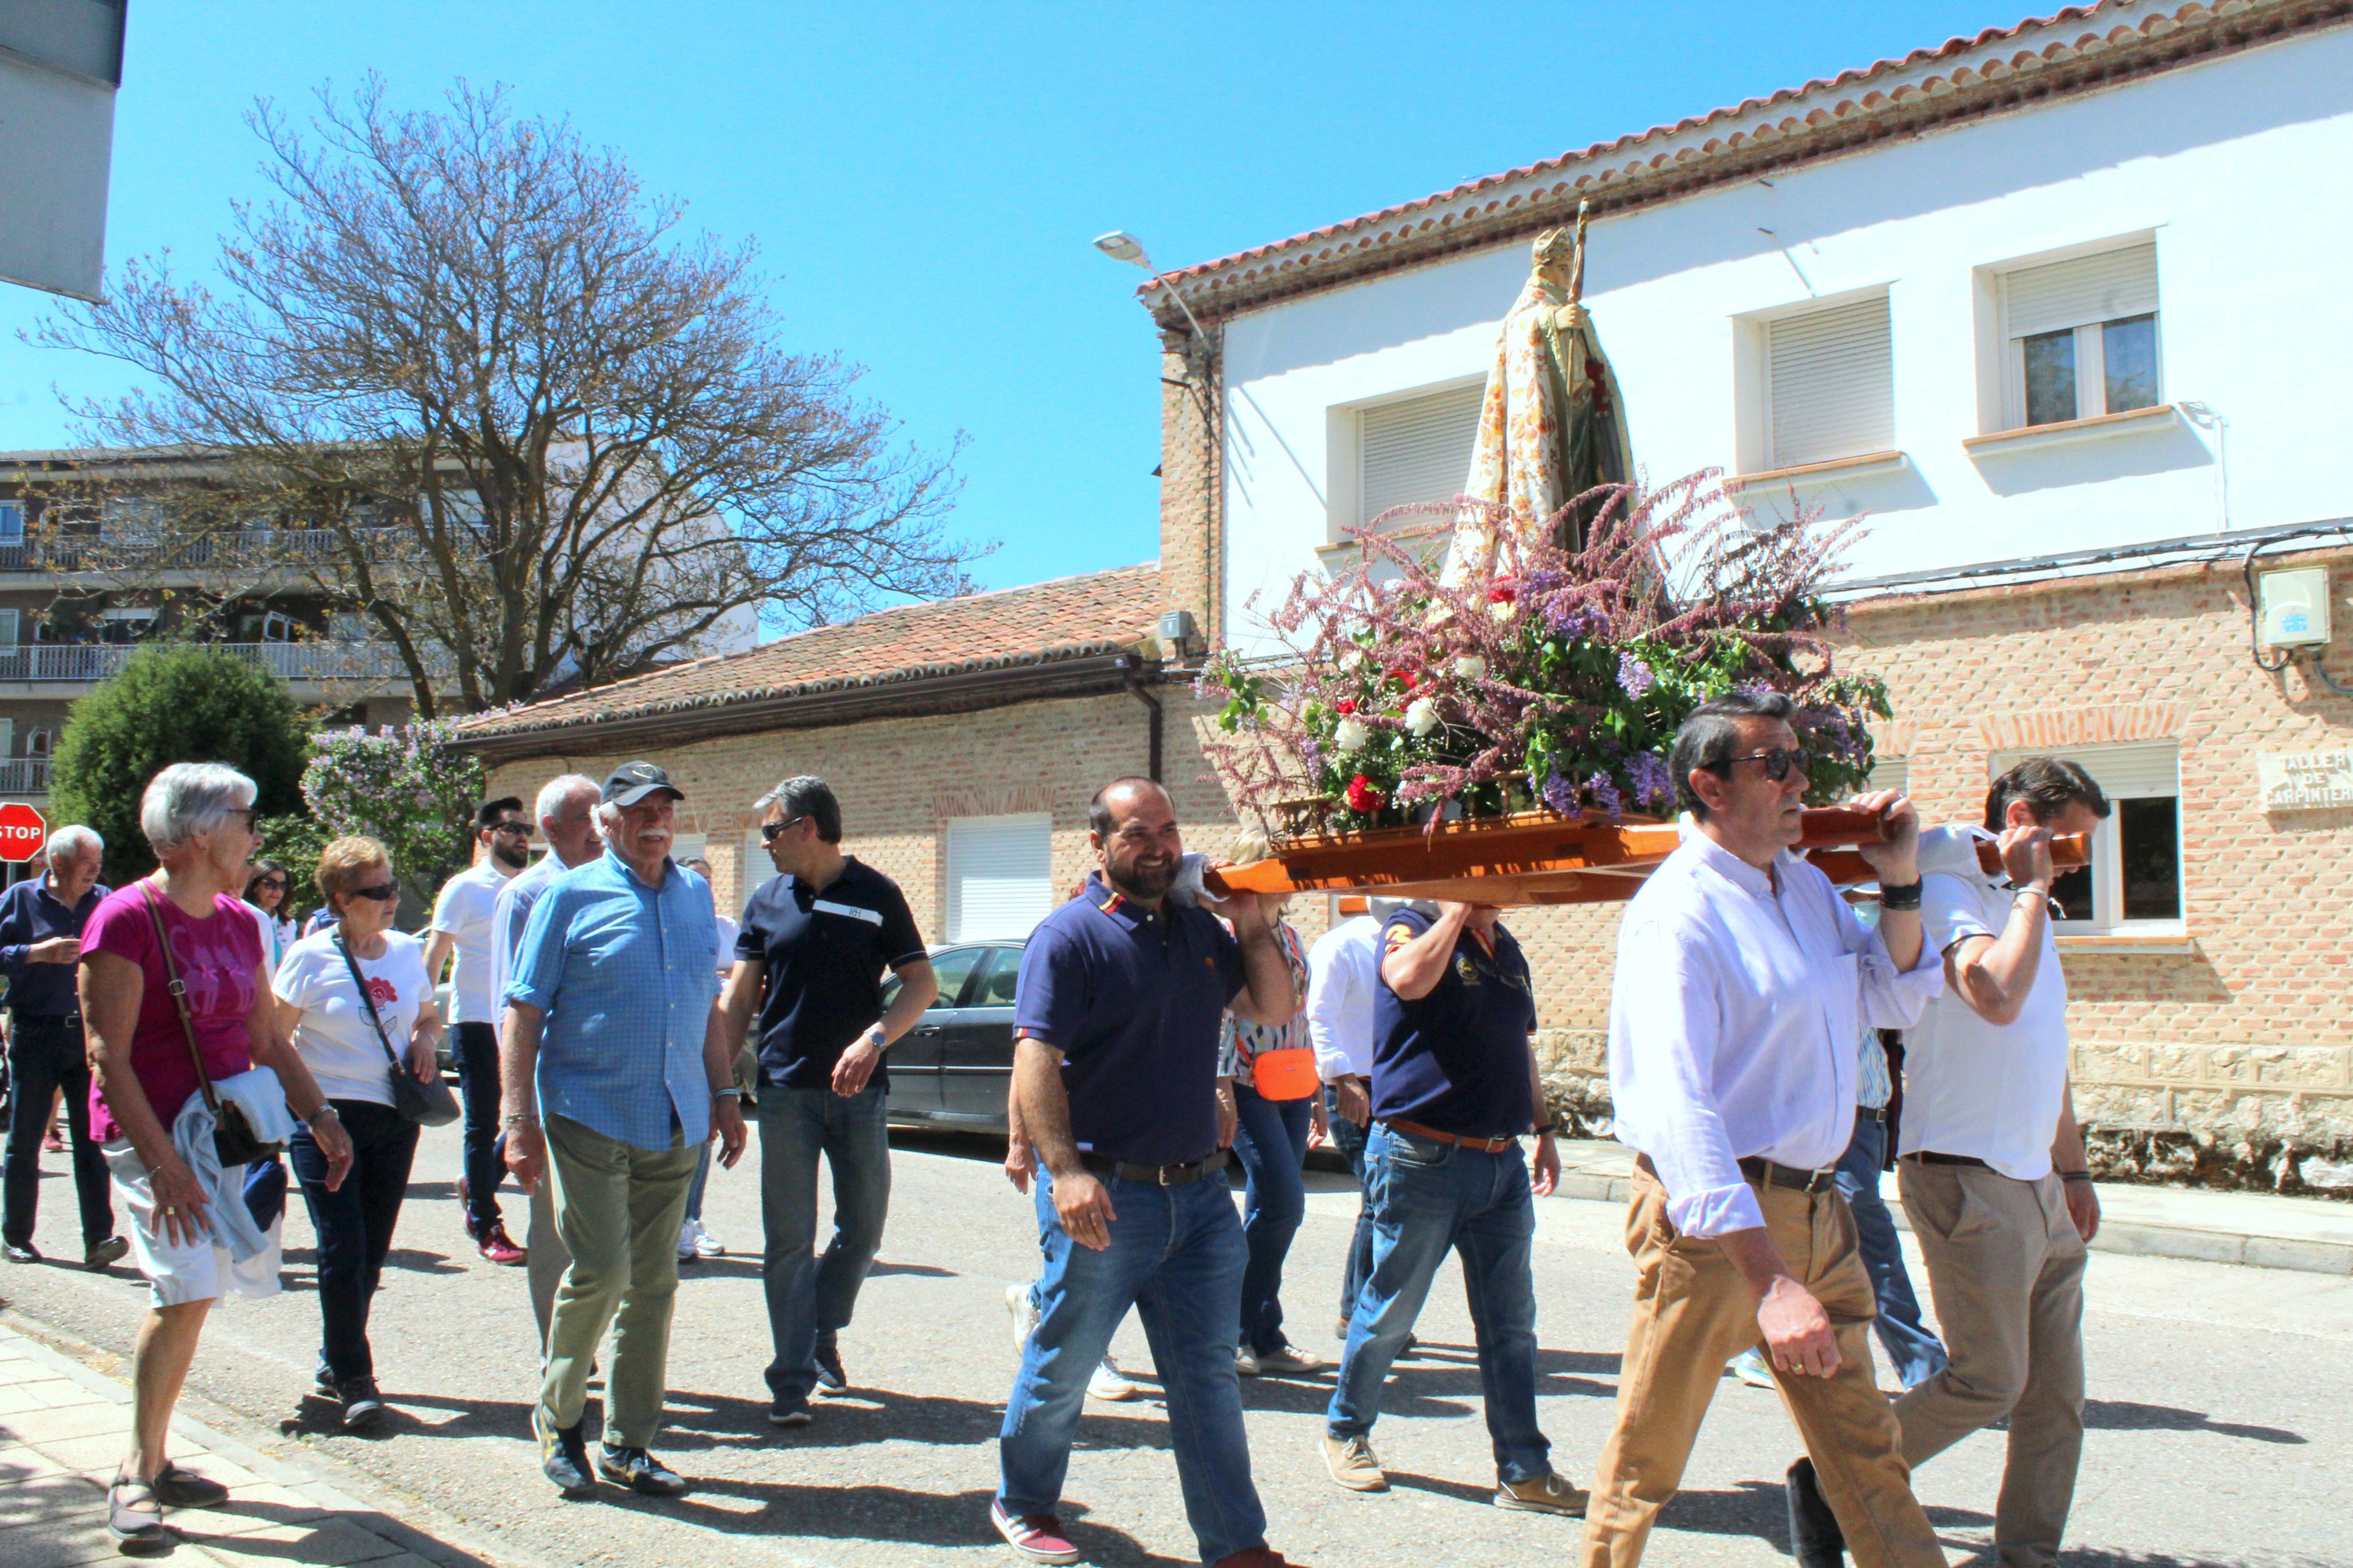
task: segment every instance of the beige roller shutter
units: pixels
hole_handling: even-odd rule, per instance
[[[2158,308],[2157,256],[2153,241],[2048,265],[2014,270],[2005,276],[2006,336],[2014,339],[2155,312]]]
[[[1360,412],[1358,492],[1361,520],[1366,524],[1390,509],[1408,504],[1449,501],[1463,491],[1475,444],[1484,386],[1474,384],[1368,407]]]
[[[1767,322],[1767,367],[1770,467],[1788,468],[1889,450],[1894,448],[1892,348],[1887,299],[1881,296]]]

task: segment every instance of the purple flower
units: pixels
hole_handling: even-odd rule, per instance
[[[1628,773],[1636,801],[1641,804],[1672,802],[1674,792],[1672,772],[1665,761],[1653,752],[1645,752],[1636,754],[1629,763]]]
[[[1629,698],[1639,700],[1655,683],[1656,678],[1650,667],[1631,652],[1622,652],[1618,666],[1618,682]]]
[[[1599,622],[1599,618],[1584,605],[1572,605],[1564,608],[1556,609],[1549,617],[1548,629],[1556,637],[1571,639],[1583,637]]]
[[[1607,772],[1596,771],[1586,783],[1596,803],[1609,811],[1613,826],[1622,819],[1623,798]]]
[[[1582,816],[1577,787],[1573,781],[1556,772],[1548,773],[1540,792],[1541,796],[1546,805],[1562,816],[1574,818]]]

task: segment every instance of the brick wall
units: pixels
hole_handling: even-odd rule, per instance
[[[1215,340],[1206,351],[1188,356],[1186,349],[1195,341],[1187,332],[1161,333],[1162,449],[1160,501],[1162,579],[1168,606],[1192,610],[1203,634],[1214,643],[1221,637],[1223,596],[1222,542],[1217,532],[1223,510],[1217,504],[1222,479],[1221,444],[1211,438],[1212,428],[1205,410],[1216,409],[1222,399]]]

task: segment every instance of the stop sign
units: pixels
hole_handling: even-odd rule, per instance
[[[47,836],[47,826],[42,814],[29,804],[14,802],[0,805],[0,861],[26,861],[42,847]]]

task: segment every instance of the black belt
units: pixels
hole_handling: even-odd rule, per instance
[[[1978,1157],[1948,1154],[1921,1150],[1900,1157],[1904,1159],[1913,1160],[1930,1164],[1968,1167],[1989,1168],[1987,1162]]]
[[[1201,1160],[1182,1164],[1164,1165],[1132,1163],[1082,1152],[1080,1158],[1083,1167],[1098,1176],[1166,1186],[1186,1185],[1225,1170],[1230,1158],[1228,1151],[1219,1150]]]
[[[1833,1169],[1805,1170],[1785,1166],[1756,1156],[1737,1160],[1738,1166],[1746,1179],[1763,1186],[1776,1186],[1814,1193],[1830,1190],[1836,1173]]]
[[[20,1027],[28,1025],[50,1025],[79,1027],[83,1019],[78,1012],[65,1015],[29,1014],[11,1008],[10,1012],[12,1026]]]
[[[1887,1107],[1858,1107],[1858,1114],[1859,1118],[1883,1124],[1889,1121],[1889,1111]]]

